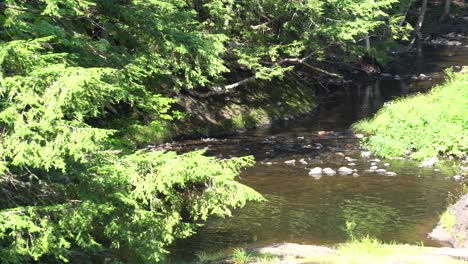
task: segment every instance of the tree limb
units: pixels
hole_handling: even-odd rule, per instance
[[[215,90],[204,93],[199,93],[195,91],[188,89],[184,89],[187,93],[194,97],[205,98],[215,95],[219,95],[228,93],[232,91],[233,89],[257,79],[256,73],[254,75],[241,80],[232,84],[221,86],[214,87]],[[329,76],[340,79],[345,79],[342,75],[335,73],[327,71],[318,67],[311,65],[305,61],[314,55],[311,53],[306,56],[302,58],[286,58],[282,59],[275,63],[270,67],[271,69],[276,66],[286,63],[291,63],[304,65],[306,67],[313,70]]]

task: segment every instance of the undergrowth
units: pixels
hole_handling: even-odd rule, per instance
[[[363,140],[363,146],[378,155],[384,157],[399,157],[410,153],[411,158],[419,160],[439,155],[446,155],[461,158],[466,155],[468,148],[468,74],[454,73],[448,73],[449,77],[445,84],[435,87],[430,92],[396,100],[387,104],[371,119],[361,121],[353,125],[353,130],[366,133],[367,137]]]

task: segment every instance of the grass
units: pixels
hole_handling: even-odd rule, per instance
[[[449,155],[461,158],[468,152],[468,88],[468,74],[454,73],[449,73],[449,77],[445,84],[436,87],[426,94],[421,94],[397,100],[386,104],[372,119],[360,121],[352,126],[354,130],[368,134],[363,143],[364,147],[376,154],[383,157],[395,157],[404,156],[407,151],[411,151],[411,157],[415,159],[420,160],[439,155]]]
[[[252,258],[252,255],[244,250],[245,249],[241,249],[237,248],[239,249],[235,249],[232,254],[231,259],[232,260],[234,264],[246,264],[250,262]]]
[[[421,246],[394,244],[396,243],[385,244],[375,239],[369,237],[365,237],[361,239],[356,239],[341,245],[337,249],[337,254],[321,257],[304,259],[296,263],[307,264],[305,263],[324,264],[362,264],[395,263],[416,264],[431,263],[462,264],[467,262],[446,257],[439,256],[424,255],[425,248]]]
[[[451,207],[450,207],[446,209],[446,210],[441,216],[441,221],[442,225],[445,229],[451,233],[452,233],[456,223],[456,216],[452,213],[451,212]]]

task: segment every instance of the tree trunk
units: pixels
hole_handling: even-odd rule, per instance
[[[442,15],[441,17],[441,21],[445,20],[448,16],[450,13],[450,11],[452,0],[445,0],[444,10]]]
[[[368,54],[370,51],[371,45],[370,41],[370,37],[368,33],[365,38],[366,44],[366,50]]]
[[[417,43],[417,45],[418,55],[422,55],[421,43],[422,39],[421,29],[423,25],[425,17],[425,12],[426,14],[428,0],[423,0],[419,16],[418,15],[418,20],[415,28],[415,32],[416,36],[415,36]]]

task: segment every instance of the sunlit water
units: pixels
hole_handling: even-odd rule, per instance
[[[277,125],[268,129],[262,129],[230,138],[206,141],[198,140],[180,142],[177,147],[183,149],[209,148],[209,154],[224,157],[255,155],[257,165],[242,172],[241,181],[264,195],[267,201],[259,203],[249,203],[246,207],[234,211],[233,217],[225,219],[213,218],[191,238],[177,243],[171,250],[170,263],[194,263],[199,252],[227,252],[237,247],[252,247],[284,242],[324,245],[331,245],[346,241],[349,237],[345,227],[347,222],[356,222],[355,234],[367,234],[387,242],[418,243],[435,246],[439,244],[427,239],[427,234],[435,225],[441,212],[446,208],[448,193],[455,192],[459,185],[452,177],[455,172],[448,165],[435,172],[434,168],[419,168],[415,161],[394,159],[373,161],[376,157],[362,158],[358,139],[354,138],[349,128],[351,124],[362,118],[371,117],[385,102],[426,87],[434,81],[382,80],[367,84],[357,84],[344,89],[325,99],[315,114],[308,118]],[[468,64],[467,48],[461,47],[454,49],[426,49],[425,57],[419,59],[413,68],[408,68],[410,58],[396,69],[396,73],[433,72],[449,66]],[[308,176],[309,169],[316,167],[329,167],[335,170],[343,166],[357,169],[358,176],[324,176],[320,178]],[[394,172],[398,176],[387,176],[373,172],[366,172],[374,162],[381,168]],[[346,158],[356,159],[354,167],[350,165]],[[295,164],[285,164],[291,160],[295,160]],[[323,136],[321,131],[329,132]]]

